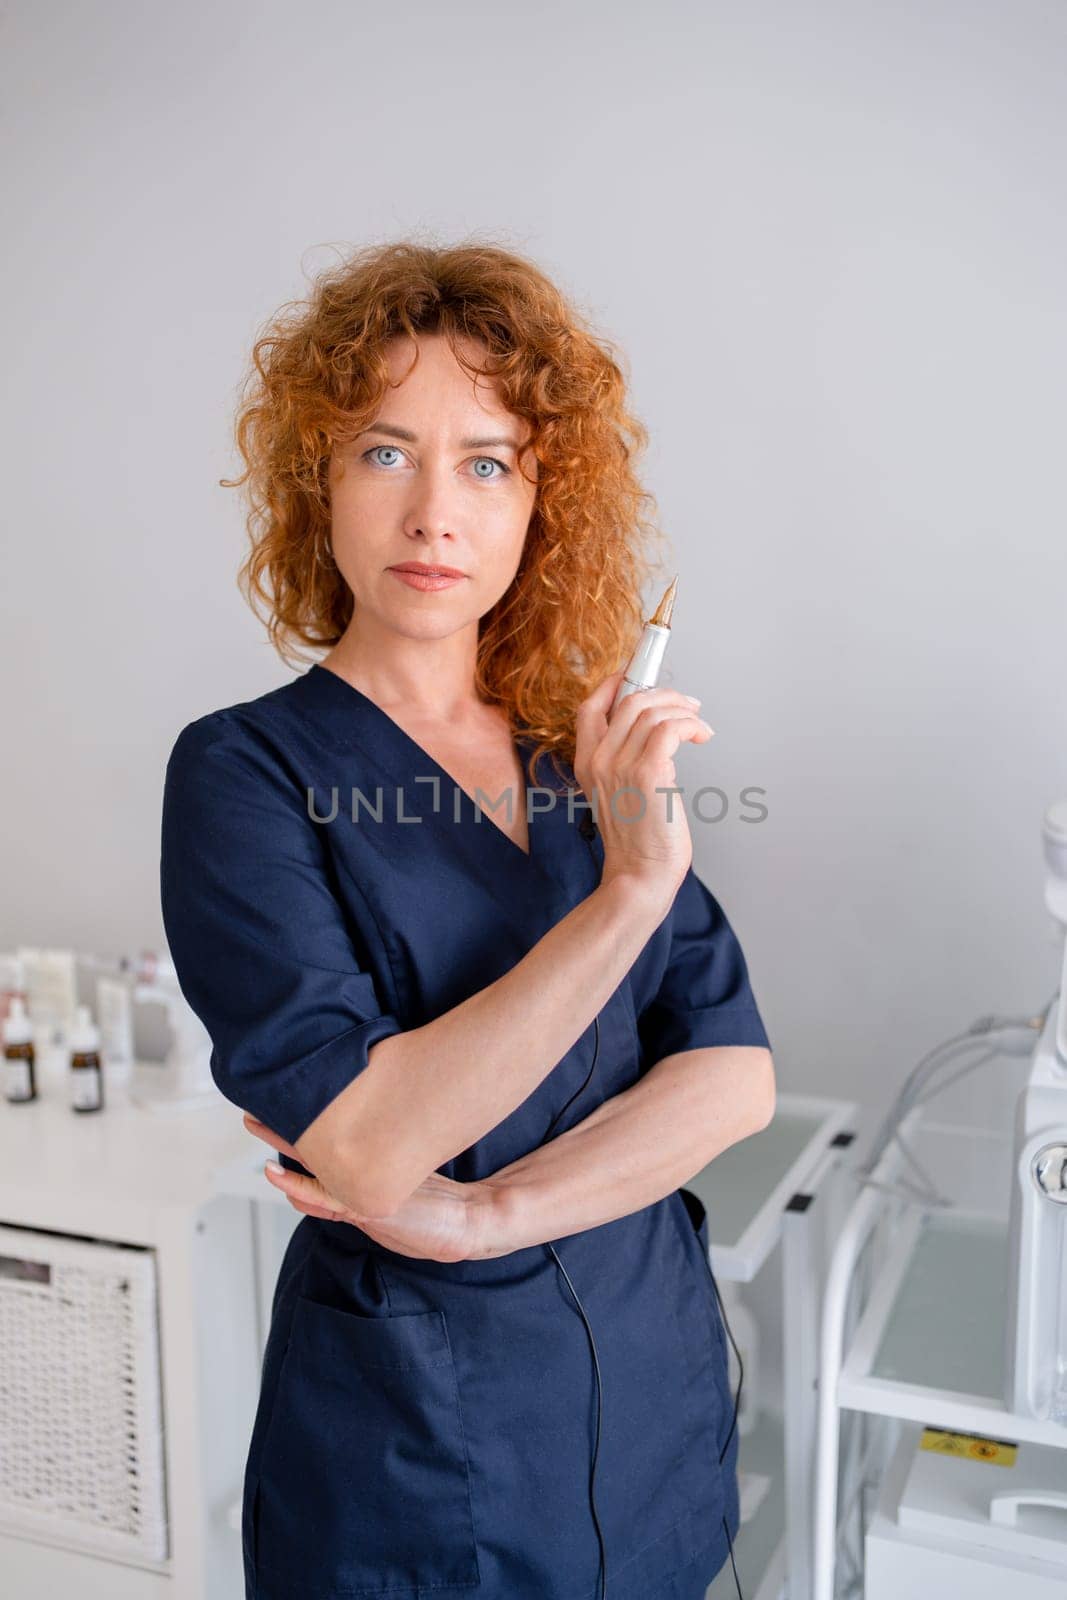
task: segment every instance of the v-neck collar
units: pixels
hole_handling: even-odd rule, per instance
[[[473,797],[422,745],[372,699],[333,670],[314,662],[298,681],[318,704],[335,709],[345,721],[330,722],[331,741],[343,748],[359,747],[377,763],[404,795],[404,810],[410,816],[413,798],[415,812],[448,828],[456,846],[468,850],[476,839],[491,851],[503,870],[540,874],[550,879],[554,888],[569,887],[563,852],[577,826],[568,822],[566,788],[557,788],[554,807],[538,811],[536,802],[544,796],[534,796],[534,813],[528,817],[529,852],[524,850],[499,826],[485,806],[480,811]],[[430,785],[418,784],[414,797],[402,781],[417,756],[428,774],[440,778],[436,810],[429,799]],[[552,784],[533,785],[530,781],[530,761],[535,743],[532,736],[519,733],[515,739],[523,774],[524,790],[517,803],[525,804],[525,787],[553,788]],[[492,863],[487,854],[476,858],[483,874],[493,877]],[[444,795],[453,790],[453,803],[449,805]],[[454,822],[459,807],[460,826]]]

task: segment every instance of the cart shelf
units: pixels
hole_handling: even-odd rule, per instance
[[[837,1400],[840,1407],[961,1431],[986,1433],[999,1439],[1067,1447],[1067,1426],[1010,1412],[1004,1403],[1005,1308],[1009,1303],[1007,1226],[1002,1217],[961,1209],[934,1212],[916,1211],[901,1221],[875,1290],[865,1309],[838,1380]]]

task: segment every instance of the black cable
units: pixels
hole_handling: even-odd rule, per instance
[[[592,1354],[597,1388],[597,1421],[589,1484],[590,1504],[599,1547],[600,1600],[605,1600],[607,1589],[605,1544],[596,1505],[595,1490],[596,1469],[600,1443],[603,1402],[602,1395],[602,1376],[592,1329],[581,1302],[553,1244],[547,1242],[545,1247],[555,1261],[564,1278],[577,1306],[587,1333]]]
[[[590,1500],[600,1555],[601,1600],[606,1600],[607,1589],[605,1545],[596,1507],[595,1492],[596,1469],[601,1431],[603,1405],[602,1378],[593,1332],[579,1297],[552,1244],[544,1245],[562,1274],[583,1320],[592,1353],[597,1387],[597,1423],[590,1478]],[[744,1370],[742,1358],[728,1321],[716,1281],[709,1262],[709,1273],[726,1334],[737,1358],[739,1375],[730,1428],[719,1455],[720,1466],[724,1459],[736,1428]],[[558,1121],[590,1082],[599,1053],[599,1016],[594,1019],[595,1045],[591,1062],[584,1081],[552,1119],[544,1137],[545,1142]],[[734,1550],[725,1513],[722,1519],[739,1600],[744,1600],[737,1570]]]
[[[719,1460],[721,1466],[731,1441],[736,1427],[744,1372],[742,1357],[730,1328],[718,1287],[709,1260],[709,1272],[724,1327],[737,1359],[739,1372],[737,1390],[734,1400],[732,1420],[725,1443],[720,1451]],[[739,1600],[743,1599],[732,1542],[726,1517],[724,1512],[722,1520],[727,1539],[731,1563]]]
[[[592,1059],[584,1081],[552,1119],[542,1139],[542,1144],[546,1142],[555,1125],[574,1101],[584,1090],[590,1082],[597,1060],[599,1049],[599,1014],[594,1019],[595,1041]]]
[[[725,1515],[724,1513],[723,1520],[723,1525],[726,1532],[732,1568],[738,1593],[742,1600],[743,1598],[739,1580],[733,1548]]]
[[[596,1469],[600,1443],[603,1407],[602,1376],[592,1328],[576,1290],[552,1243],[546,1241],[545,1248],[563,1275],[584,1324],[592,1353],[597,1393],[597,1420],[589,1483],[590,1504],[598,1542],[600,1589],[601,1600],[606,1600],[607,1588],[605,1543],[596,1505],[595,1491]],[[559,1120],[586,1088],[591,1080],[598,1057],[600,1038],[598,1013],[594,1020],[594,1051],[585,1079],[553,1117],[542,1140],[542,1144],[546,1142]],[[579,830],[586,839],[595,864],[596,858],[592,845],[592,831],[584,825],[589,819],[584,818]]]
[[[730,1429],[719,1456],[720,1465],[724,1459],[733,1435],[737,1421],[740,1395],[742,1389],[744,1368],[740,1352],[728,1323],[716,1280],[709,1264],[709,1272],[724,1327],[737,1359],[739,1372],[737,1392],[735,1398]]]
[[[596,1468],[599,1450],[603,1407],[602,1378],[593,1332],[579,1297],[552,1243],[546,1242],[545,1246],[565,1280],[583,1321],[592,1353],[597,1390],[597,1421],[589,1484],[590,1502],[599,1550],[601,1600],[606,1600],[607,1590],[605,1543],[596,1505],[595,1492]],[[735,1430],[743,1378],[743,1364],[739,1349],[730,1328],[709,1260],[709,1272],[724,1326],[738,1361],[739,1375],[730,1428],[719,1456],[721,1466]],[[587,1086],[591,1080],[599,1054],[599,1013],[594,1019],[595,1041],[592,1059],[584,1080],[550,1122],[542,1141],[546,1142],[556,1124]],[[594,863],[598,865],[592,841],[597,829],[592,816],[585,816],[578,828],[588,844]],[[725,1514],[722,1519],[739,1599],[743,1599],[729,1528]]]
[[[583,1320],[592,1353],[597,1390],[597,1422],[590,1477],[590,1503],[598,1541],[600,1568],[601,1600],[605,1600],[607,1590],[605,1545],[596,1506],[595,1491],[596,1468],[600,1441],[603,1405],[601,1372],[593,1332],[579,1297],[552,1243],[546,1242],[545,1247],[562,1274]],[[599,1014],[594,1020],[595,1040],[593,1056],[584,1081],[552,1119],[542,1142],[546,1141],[559,1119],[590,1082],[599,1053]]]

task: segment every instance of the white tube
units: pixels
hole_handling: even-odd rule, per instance
[[[623,699],[637,690],[652,688],[656,686],[667,646],[671,636],[671,628],[650,622],[645,625],[642,636],[626,668],[624,677],[619,686],[613,701],[609,718]]]

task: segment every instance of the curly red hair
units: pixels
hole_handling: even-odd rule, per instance
[[[647,431],[628,407],[625,379],[609,342],[595,335],[555,285],[531,262],[498,246],[473,241],[440,248],[408,240],[362,248],[315,279],[309,299],[285,303],[255,342],[236,420],[236,440],[246,471],[222,486],[246,488],[249,551],[238,573],[239,586],[285,661],[301,660],[295,645],[333,646],[353,616],[353,595],[336,567],[322,559],[330,528],[328,469],[333,448],[372,422],[388,387],[385,343],[398,335],[443,334],[465,369],[495,378],[502,405],[529,424],[538,470],[537,490],[520,566],[509,589],[480,621],[475,685],[480,698],[503,708],[513,729],[535,739],[534,760],[552,751],[573,763],[576,707],[597,683],[624,664],[643,627],[641,592],[653,569],[646,547],[663,535],[642,509],[655,498],[638,482],[633,463],[648,442]],[[456,350],[457,339],[484,346],[485,366],[475,368]]]

